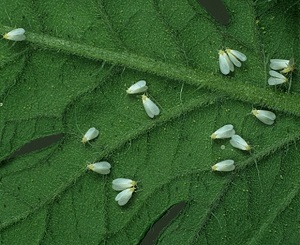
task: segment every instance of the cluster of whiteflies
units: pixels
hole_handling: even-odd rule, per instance
[[[269,72],[270,77],[268,80],[268,84],[271,85],[277,85],[286,83],[290,80],[289,79],[288,77],[290,73],[292,73],[295,68],[295,63],[293,58],[289,60],[281,59],[271,59],[270,62],[270,66],[271,70]],[[246,61],[247,59],[246,55],[236,50],[233,50],[228,48],[224,50],[219,50],[219,64],[221,73],[225,75],[229,74],[229,73],[234,71],[234,66],[239,67],[241,67],[241,61]]]
[[[250,145],[240,136],[236,134],[235,133],[235,129],[234,131],[233,125],[229,124],[223,126],[217,130],[212,134],[210,135],[211,139],[222,139],[231,138],[230,140],[230,144],[234,147],[243,150],[250,151],[251,149]]]
[[[289,73],[293,72],[295,65],[294,59],[287,60],[281,59],[271,59],[270,62],[270,68],[273,69],[269,71],[269,75],[271,76],[268,80],[268,84],[271,85],[276,85],[283,84],[287,82],[288,82],[288,77],[283,75],[284,74],[288,75]]]
[[[112,187],[114,190],[121,191],[116,197],[115,199],[118,203],[121,206],[125,205],[130,199],[131,198],[134,191],[136,190],[137,186],[137,182],[129,179],[121,178],[119,178],[112,181]],[[88,169],[95,172],[99,174],[106,175],[110,173],[111,165],[109,162],[105,161],[100,161],[102,162],[97,162],[90,164],[86,165]],[[91,127],[85,134],[82,139],[82,143],[85,143],[90,141],[98,137],[99,136],[99,132],[95,127]]]
[[[271,59],[270,70],[269,74],[271,76],[268,81],[269,85],[276,85],[284,83],[288,81],[288,78],[281,74],[288,74],[294,70],[294,60]],[[219,63],[221,72],[226,75],[234,71],[234,66],[241,67],[241,61],[246,61],[247,59],[246,55],[238,51],[227,48],[226,50],[219,50]],[[249,151],[251,150],[251,146],[240,136],[236,134],[232,124],[228,124],[218,129],[211,135],[211,139],[221,139],[230,138],[230,144],[234,147],[242,150]],[[115,199],[121,207],[124,205],[130,200],[134,191],[136,190],[137,182],[129,179],[120,178],[113,180],[112,185],[113,190],[122,191],[117,195]],[[144,94],[142,96],[142,103],[147,114],[151,119],[160,114],[160,108],[150,99]],[[274,113],[266,110],[259,110],[253,109],[251,113],[262,122],[268,125],[272,125],[277,116]],[[87,165],[87,168],[97,173],[105,175],[110,173],[111,165],[107,161],[102,161]],[[26,39],[24,28],[17,28],[3,35],[4,39],[16,41],[22,41]],[[137,94],[146,92],[148,88],[145,80],[140,80],[131,86],[125,91],[129,94]],[[235,169],[234,161],[230,159],[216,163],[216,164],[212,166],[212,170],[217,171],[231,171]],[[86,143],[98,137],[100,132],[92,126],[85,134],[82,139],[82,143]],[[280,69],[280,73],[276,71]]]
[[[18,28],[16,29],[15,29],[3,35],[3,38],[8,40],[17,41],[22,41],[26,39],[25,32],[26,31],[22,28]]]
[[[223,126],[217,130],[210,136],[212,140],[219,139],[225,139],[230,138],[230,144],[234,147],[238,149],[246,151],[250,151],[251,150],[251,146],[240,136],[236,134],[233,125],[229,124]],[[254,116],[262,122],[268,125],[273,125],[275,118],[276,120],[276,116],[273,112],[265,110],[259,110],[253,109],[251,112]],[[211,167],[213,171],[231,171],[235,169],[234,161],[230,159],[219,162]]]
[[[121,207],[129,201],[132,196],[132,193],[136,190],[137,182],[129,179],[119,178],[112,181],[112,187],[114,190],[121,191],[116,197],[115,199]],[[97,173],[105,175],[110,174],[111,164],[106,161],[100,161],[102,162],[97,162],[87,165],[87,168]],[[145,95],[143,95],[142,99],[144,107],[148,116],[152,118],[157,115],[158,115],[160,111],[158,107]],[[16,41],[22,41],[26,39],[25,32],[24,28],[19,28],[11,31],[3,35],[4,39]],[[144,92],[147,90],[146,81],[139,81],[126,90],[128,94],[134,94]],[[94,126],[85,133],[81,141],[84,144],[98,137],[100,132]]]
[[[219,50],[219,64],[221,72],[225,75],[229,74],[229,73],[234,71],[234,66],[239,67],[241,67],[241,61],[246,61],[247,59],[246,55],[236,50],[233,50],[228,48],[224,50]]]
[[[150,99],[144,94],[142,96],[142,102],[145,110],[147,114],[150,118],[154,118],[154,116],[158,116],[160,112],[160,110],[158,106]],[[142,93],[146,92],[148,88],[146,84],[146,81],[142,80],[140,80],[128,88],[126,91],[129,94],[135,94]]]
[[[232,124],[227,124],[217,130],[211,135],[211,139],[224,139],[231,138],[230,143],[232,146],[241,150],[250,151],[251,149],[250,145],[240,136],[235,134],[235,131]],[[212,166],[212,170],[215,171],[231,171],[235,169],[234,161],[231,159],[230,159],[219,162]]]
[[[110,163],[109,163],[105,161],[100,161],[102,162],[97,162],[90,164],[87,165],[87,168],[97,173],[105,175],[110,173],[111,166]],[[94,127],[92,127],[86,132],[81,141],[84,144],[98,137],[99,135],[99,130],[98,130]]]
[[[118,178],[112,181],[112,188],[117,191],[122,191],[115,197],[115,201],[117,201],[120,206],[126,205],[132,196],[133,192],[136,190],[137,186],[137,182],[130,179],[122,178]]]

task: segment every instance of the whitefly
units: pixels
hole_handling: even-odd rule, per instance
[[[212,134],[210,135],[211,139],[218,139],[231,138],[235,133],[235,129],[234,131],[233,125],[229,124],[223,126],[217,130]]]

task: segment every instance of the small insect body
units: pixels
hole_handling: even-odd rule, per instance
[[[128,188],[135,187],[137,184],[137,182],[130,179],[124,178],[117,178],[112,181],[112,188],[117,191],[121,191]]]
[[[234,135],[231,137],[230,144],[234,147],[242,150],[249,151],[251,150],[251,146],[240,136],[238,135]]]
[[[151,100],[145,95],[142,95],[142,100],[144,108],[147,114],[150,118],[155,118],[153,117],[159,115],[160,111],[159,107]]]
[[[225,172],[229,171],[233,171],[235,168],[234,161],[230,159],[228,160],[226,160],[219,162],[216,164],[212,166],[212,170],[215,171],[221,171],[221,172],[225,171]]]
[[[219,139],[230,138],[235,134],[235,130],[233,129],[233,125],[229,124],[228,124],[226,125],[225,125],[217,130],[210,136],[212,140],[213,139]]]
[[[119,206],[124,206],[129,201],[132,196],[132,195],[135,190],[135,188],[133,187],[126,189],[122,191],[115,197],[115,201],[117,201]]]
[[[220,70],[222,74],[226,75],[230,73],[230,71],[234,71],[234,67],[227,54],[223,50],[219,50],[219,64]]]
[[[262,122],[268,125],[270,125],[274,124],[275,118],[276,120],[276,116],[273,112],[266,110],[259,110],[253,109],[251,112],[254,116]]]
[[[246,55],[236,50],[231,49],[227,48],[224,52],[224,50],[219,50],[219,63],[220,69],[222,74],[226,75],[234,71],[234,66],[239,67],[241,67],[241,62],[239,61],[246,61],[247,59]]]
[[[103,162],[98,162],[91,164],[87,165],[87,168],[97,173],[105,175],[110,173],[111,166],[110,163],[109,163],[105,161],[101,161]]]
[[[270,59],[270,68],[274,70],[281,70],[287,67],[289,63],[289,60],[281,59]]]
[[[241,62],[239,61],[243,61],[243,62],[247,60],[247,56],[242,53],[236,50],[234,50],[227,48],[226,51],[229,57],[229,58],[235,66],[240,67],[241,67]]]
[[[83,137],[81,142],[85,144],[87,142],[96,138],[97,136],[98,138],[99,132],[95,127],[93,127],[91,128],[87,131]]]
[[[293,72],[295,68],[295,62],[293,58],[289,59],[291,60],[279,59],[271,59],[270,62],[270,68],[274,70],[281,70],[280,73],[286,73]]]
[[[146,85],[146,81],[142,80],[141,80],[137,82],[128,88],[126,91],[128,94],[135,94],[139,93],[146,92],[148,88]]]
[[[270,70],[269,73],[271,77],[268,80],[268,84],[272,86],[275,85],[283,84],[284,83],[288,82],[288,78],[283,75],[280,73],[273,70]]]
[[[130,179],[122,178],[118,178],[112,181],[112,188],[117,191],[122,191],[115,197],[115,201],[119,202],[118,203],[118,205],[122,206],[126,204],[130,199],[131,198],[134,191],[136,190],[137,186],[137,182]]]
[[[3,35],[3,38],[8,40],[17,41],[22,41],[26,39],[25,32],[26,31],[22,28],[18,28],[16,29],[15,29]]]
[[[295,62],[293,58],[292,57],[289,61],[288,66],[284,68],[281,72],[282,73],[289,73],[294,71],[295,67]]]

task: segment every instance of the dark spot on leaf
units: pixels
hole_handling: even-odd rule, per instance
[[[20,148],[10,155],[8,159],[9,159],[26,154],[34,151],[42,149],[55,143],[59,141],[63,138],[63,134],[61,132],[60,134],[52,135],[36,139],[26,144]]]
[[[163,230],[164,229],[175,219],[186,205],[186,204],[185,200],[176,204],[171,207],[165,212],[162,214],[161,218],[157,221],[156,221],[154,225],[150,227],[147,233],[141,242],[140,245],[153,245],[157,243],[157,240]]]
[[[204,0],[199,0],[199,2],[203,8],[205,8],[208,13],[211,14],[212,17],[221,24],[223,25],[227,25],[229,22],[229,14],[224,4],[221,0],[208,0],[210,1]]]

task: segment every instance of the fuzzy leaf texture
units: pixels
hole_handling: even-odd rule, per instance
[[[299,153],[300,81],[297,70],[293,73],[290,93],[287,84],[272,88],[267,84],[270,58],[287,59],[294,57],[297,67],[300,62],[300,6],[299,1],[249,1],[224,1],[230,17],[230,23],[226,26],[219,25],[195,0],[117,0],[83,1],[55,0],[51,1],[1,0],[0,30],[3,34],[17,27],[25,28],[27,39],[21,43],[0,39],[0,103],[1,158],[0,171],[0,244],[139,244],[148,230],[170,207],[182,201],[188,204],[171,224],[165,227],[156,244],[298,244],[300,238]],[[218,63],[218,50],[227,47],[243,52],[249,58],[235,72],[225,76],[220,73]],[[139,80],[146,80],[149,87],[147,94],[161,108],[161,115],[151,120],[145,113],[140,95],[126,95],[126,89]],[[212,141],[209,136],[224,124],[233,124],[237,134],[241,135],[253,148],[250,154],[231,147],[228,139]],[[140,189],[123,208],[113,200],[118,193],[111,188],[112,180],[121,177],[140,181]],[[9,159],[11,154],[32,140],[63,133],[63,139],[45,148]],[[271,110],[278,116],[273,126],[265,125],[250,114],[252,108]],[[86,170],[87,162],[108,161],[112,164],[111,174],[103,176]],[[211,172],[211,165],[226,159],[234,159],[236,171],[225,173]],[[82,135],[91,127],[99,128],[100,136],[89,144],[81,144]]]

